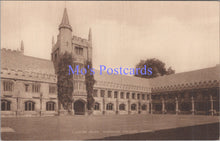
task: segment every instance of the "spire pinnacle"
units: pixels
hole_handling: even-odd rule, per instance
[[[22,39],[21,41],[21,45],[20,49],[23,54],[24,52],[24,44]]]
[[[92,32],[91,28],[89,28],[88,41],[92,41]]]
[[[52,47],[53,47],[55,43],[54,40],[54,36],[52,36]]]
[[[59,29],[63,28],[67,28],[71,30],[72,32],[72,28],[70,24],[69,25],[69,20],[67,12],[67,10],[65,7],[62,20],[60,26],[59,24]]]

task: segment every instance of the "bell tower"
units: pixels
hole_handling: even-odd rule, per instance
[[[72,26],[70,25],[68,16],[67,11],[65,7],[63,15],[62,20],[59,26],[59,33],[57,36],[57,40],[55,44],[54,39],[53,37],[52,40],[52,47],[51,60],[53,61],[56,73],[57,73],[59,60],[60,60],[60,56],[66,52],[71,53],[73,58],[73,65],[72,67],[74,70],[78,68],[79,72],[84,68],[87,61],[93,62],[92,61],[92,32],[90,28],[89,32],[88,37],[89,38],[85,39],[77,36],[73,34],[72,30]],[[77,75],[75,74],[73,75],[74,85],[74,90],[72,95],[73,101],[72,105],[73,109],[72,109],[74,114],[86,114],[87,108],[87,94],[85,82],[85,75],[81,74]]]

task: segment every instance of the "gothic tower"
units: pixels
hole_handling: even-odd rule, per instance
[[[70,24],[69,23],[68,15],[67,13],[67,9],[65,8],[64,10],[63,17],[58,29],[59,29],[59,33],[57,37],[57,41],[55,45],[54,43],[54,39],[52,39],[52,49],[51,58],[54,63],[55,69],[56,70],[57,70],[57,66],[59,61],[59,56],[65,53],[66,52],[72,52],[72,28]]]
[[[72,32],[72,27],[69,22],[68,13],[67,15],[67,10],[65,7],[61,23],[59,26],[59,34],[58,34],[56,43],[54,43],[54,39],[52,39],[52,49],[51,58],[54,63],[54,66],[57,73],[57,68],[59,60],[59,57],[66,52],[71,53],[73,57],[73,62],[74,66],[71,67],[74,69],[78,66],[79,70],[80,70],[85,67],[84,66],[87,60],[92,61],[92,33],[90,28],[89,32],[88,39],[84,39],[80,37],[75,36]],[[75,111],[75,114],[81,114],[86,113],[86,108],[87,96],[85,82],[85,76],[83,75],[78,75],[74,74],[74,85],[73,100],[74,98],[73,107],[73,111]]]

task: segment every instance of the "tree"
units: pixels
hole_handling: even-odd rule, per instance
[[[142,60],[136,65],[136,68],[144,68],[144,66],[145,64],[147,68],[152,68],[152,74],[150,75],[141,75],[141,73],[139,69],[138,72],[135,73],[136,78],[137,77],[148,78],[152,78],[160,76],[174,74],[175,72],[175,70],[174,70],[170,67],[167,69],[166,70],[165,63],[160,60],[155,58],[150,58],[152,59]]]
[[[73,66],[73,60],[72,55],[66,52],[64,54],[60,56],[60,59],[58,65],[58,69],[57,74],[58,80],[57,84],[58,92],[58,98],[59,102],[63,105],[63,108],[69,111],[71,111],[72,105],[72,94],[74,89],[73,86],[74,81],[73,80],[73,75],[71,72],[69,75],[69,65]]]
[[[170,66],[167,70],[167,75],[174,74],[175,73],[175,69],[174,71]]]
[[[92,110],[94,105],[95,99],[94,101],[93,94],[93,89],[95,82],[93,72],[91,71],[92,67],[92,63],[90,61],[86,61],[85,66],[86,69],[87,67],[87,73],[85,75],[85,80],[87,95],[87,106],[88,110]]]

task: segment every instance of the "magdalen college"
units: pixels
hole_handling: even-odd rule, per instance
[[[94,86],[93,96],[95,100],[92,114],[97,115],[124,114],[168,114],[219,115],[219,79],[220,65],[218,64],[212,67],[193,71],[174,74],[170,75],[160,76],[156,78],[148,79],[130,76],[120,75],[108,75],[107,73],[100,75],[97,70],[94,76],[96,82]],[[51,60],[48,60],[24,55],[25,46],[22,40],[20,50],[1,49],[1,116],[53,116],[58,115],[60,109],[57,91],[57,81],[56,68],[61,54],[65,52],[71,53],[74,58],[74,64],[83,67],[87,60],[92,61],[92,33],[89,29],[88,39],[81,38],[74,35],[74,31],[68,20],[67,10],[65,7],[61,23],[58,28],[59,32],[56,43],[53,38],[52,45]],[[72,110],[73,115],[88,115],[87,105],[87,95],[85,83],[85,76],[78,75],[73,77],[74,83]]]

